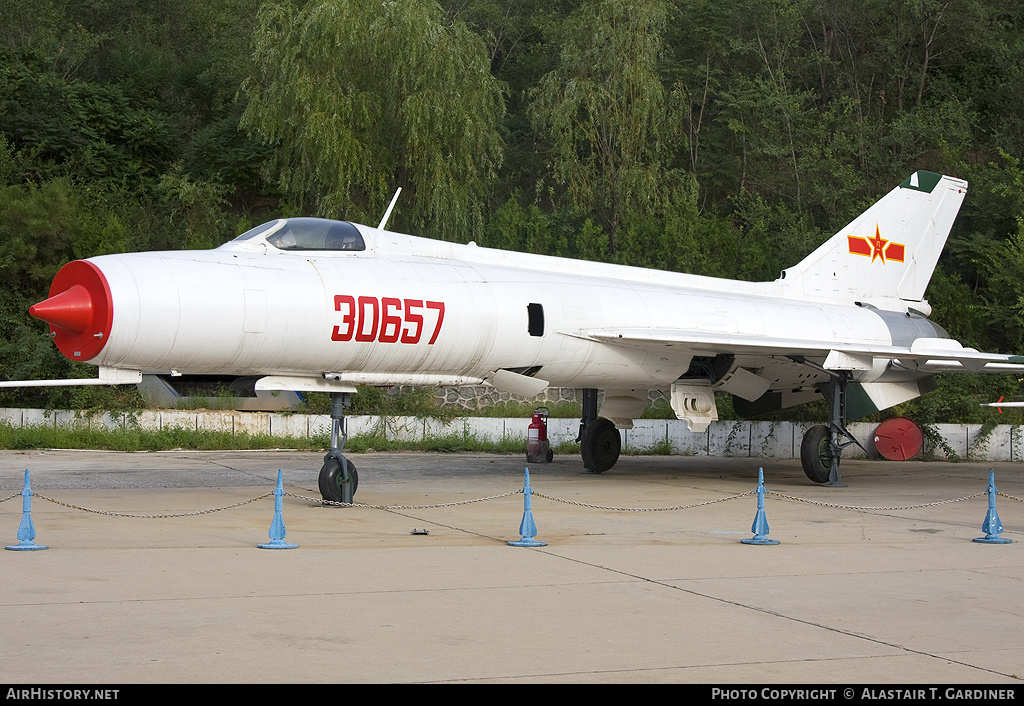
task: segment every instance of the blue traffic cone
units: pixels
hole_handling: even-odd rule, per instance
[[[272,541],[268,543],[258,544],[258,548],[267,549],[286,549],[297,548],[298,545],[285,542],[286,531],[283,519],[282,506],[282,499],[284,494],[283,487],[283,471],[279,470],[277,486],[274,492],[275,498],[275,512],[269,532],[268,536]]]
[[[515,541],[509,541],[508,544],[512,546],[527,547],[534,547],[547,546],[546,542],[536,540],[537,529],[532,512],[532,501],[531,497],[533,492],[530,486],[528,468],[525,469],[525,480],[523,492],[524,496],[524,514],[520,526],[519,531],[521,538]]]
[[[766,538],[769,533],[769,528],[765,512],[765,496],[766,490],[763,483],[763,468],[759,468],[759,479],[757,491],[757,511],[751,529],[754,533],[754,537],[740,540],[743,544],[768,545],[778,545],[779,541]]]
[[[16,545],[9,545],[4,548],[9,550],[22,551],[35,551],[48,549],[48,545],[38,545],[34,543],[36,534],[31,516],[31,497],[33,493],[30,487],[29,476],[29,472],[26,468],[25,473],[24,488],[22,492],[23,500],[23,513],[17,536],[21,542]]]
[[[990,469],[990,477],[988,489],[988,511],[982,527],[983,531],[986,532],[986,536],[982,538],[974,538],[973,541],[980,543],[1005,544],[1012,543],[1013,540],[1006,538],[1002,538],[1000,534],[1003,528],[999,517],[996,510],[996,496],[997,490],[994,483],[994,471]]]

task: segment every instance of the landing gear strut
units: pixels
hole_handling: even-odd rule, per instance
[[[801,446],[801,464],[806,475],[812,482],[826,484],[832,487],[845,487],[841,480],[839,467],[842,451],[848,446],[855,444],[863,448],[846,428],[846,392],[850,377],[848,370],[830,374],[827,394],[830,404],[830,425],[816,425],[805,433]]]
[[[583,416],[581,420],[580,431],[576,441],[581,444],[581,453],[585,469],[589,472],[602,473],[615,465],[621,450],[621,437],[612,420],[597,417],[598,389],[586,388],[583,391]]]
[[[358,475],[355,465],[341,453],[347,438],[347,427],[343,410],[350,405],[350,393],[340,392],[331,392],[331,414],[332,424],[330,448],[324,458],[324,463],[319,475],[319,489],[324,500],[339,503],[352,503],[358,484]]]

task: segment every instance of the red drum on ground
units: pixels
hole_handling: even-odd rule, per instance
[[[901,417],[895,417],[882,422],[875,430],[874,441],[876,449],[883,458],[895,461],[910,460],[922,450],[924,437],[921,427],[915,422],[909,419]]]

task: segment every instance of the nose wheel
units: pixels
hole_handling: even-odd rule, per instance
[[[319,476],[319,489],[324,500],[340,503],[351,503],[358,485],[358,475],[356,465],[343,456],[334,457],[327,455]]]
[[[324,458],[324,462],[319,475],[318,483],[320,492],[324,500],[336,503],[352,503],[358,484],[358,475],[355,465],[341,453],[347,438],[347,430],[344,409],[350,405],[350,392],[331,392],[331,410],[332,426],[330,448]]]

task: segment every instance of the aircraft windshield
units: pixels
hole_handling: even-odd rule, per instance
[[[235,241],[242,241],[251,239],[268,231],[280,224],[282,220],[275,220],[257,226],[247,231],[233,239]]]
[[[283,226],[278,229],[266,238],[267,242],[280,250],[301,250],[358,251],[365,250],[365,244],[361,235],[356,227],[348,222],[314,218],[292,218],[286,220]]]

